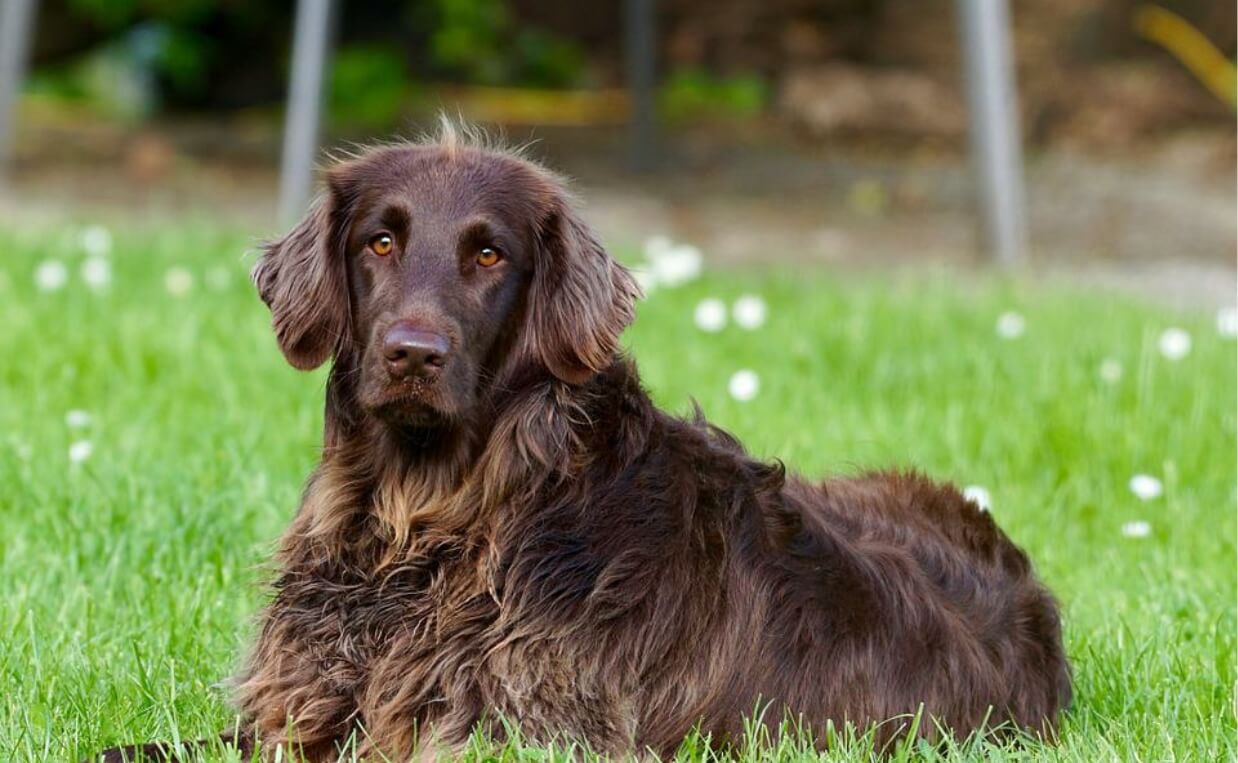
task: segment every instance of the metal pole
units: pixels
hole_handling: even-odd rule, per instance
[[[329,55],[332,0],[297,0],[293,46],[281,165],[279,215],[281,224],[291,224],[303,214],[313,190],[315,159],[318,149],[324,76]]]
[[[19,94],[24,75],[32,36],[37,0],[0,0],[0,168],[7,167],[12,142]]]
[[[1017,98],[1013,71],[1008,0],[957,0],[963,40],[973,162],[977,178],[977,188],[987,248],[1001,265],[1011,266],[1024,261],[1027,237],[1024,210],[1025,202]]]
[[[641,172],[651,170],[656,162],[656,125],[655,102],[656,72],[655,0],[624,0],[625,66],[631,108],[629,164],[634,171]]]

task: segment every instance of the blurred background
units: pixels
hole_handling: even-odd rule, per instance
[[[711,264],[821,263],[834,268],[870,268],[912,263],[982,264],[991,260],[973,168],[960,4],[944,0],[602,0],[583,5],[552,0],[371,0],[334,3],[327,26],[321,125],[308,161],[322,161],[326,149],[431,129],[440,110],[501,130],[514,144],[534,140],[532,154],[575,178],[593,221],[612,245],[637,246],[653,234],[693,242]],[[1231,305],[1235,286],[1235,3],[1210,0],[1168,0],[1154,7],[1131,0],[1015,0],[1009,25],[1023,166],[1027,253],[1031,271],[1146,293],[1175,304]],[[11,38],[26,40],[8,150],[0,215],[11,219],[63,215],[103,219],[195,215],[265,235],[279,229],[280,172],[297,10],[294,0],[5,0]],[[14,28],[15,5],[31,6],[25,34]],[[650,84],[644,102],[632,86],[643,78]]]

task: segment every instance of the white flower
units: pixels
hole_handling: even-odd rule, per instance
[[[81,463],[87,460],[91,455],[93,451],[92,443],[88,440],[79,440],[71,444],[69,448],[68,454],[70,462],[75,463]]]
[[[630,269],[632,276],[646,297],[650,295],[656,290],[657,284],[656,277],[646,262]]]
[[[1129,538],[1143,538],[1148,536],[1151,531],[1150,524],[1146,521],[1138,520],[1125,523],[1122,525],[1121,530],[1122,535]]]
[[[1019,313],[1012,311],[1008,311],[999,316],[996,326],[996,331],[999,337],[1006,339],[1015,339],[1019,337],[1024,333],[1026,325],[1025,320]]]
[[[35,283],[40,290],[48,292],[62,289],[68,280],[68,271],[64,263],[57,260],[47,260],[40,264],[35,271]]]
[[[1129,488],[1134,495],[1138,498],[1145,501],[1156,499],[1162,495],[1163,491],[1163,486],[1160,480],[1153,476],[1145,474],[1136,474],[1130,479]]]
[[[91,424],[92,418],[89,412],[81,409],[74,409],[68,411],[65,416],[65,422],[67,427],[74,429],[78,429],[87,427]]]
[[[736,372],[731,377],[728,384],[729,393],[735,400],[743,402],[753,400],[759,391],[759,378],[754,371],[745,369]]]
[[[231,281],[231,274],[228,269],[222,266],[215,266],[207,272],[204,279],[207,286],[213,290],[220,291],[226,290]]]
[[[694,312],[694,322],[699,329],[706,332],[713,333],[720,331],[725,327],[727,320],[727,313],[725,304],[722,300],[715,298],[707,298],[698,303]]]
[[[97,291],[105,289],[110,285],[112,274],[110,261],[102,256],[92,256],[84,261],[80,269],[80,274],[83,280],[88,286]]]
[[[186,295],[193,288],[193,276],[188,270],[179,267],[175,267],[168,270],[165,276],[165,286],[167,290],[172,296],[181,297]]]
[[[674,246],[658,255],[651,257],[650,263],[652,271],[659,284],[669,287],[674,287],[695,279],[701,274],[703,259],[699,249],[691,245],[684,244]]]
[[[103,257],[109,255],[112,250],[112,235],[108,229],[100,225],[91,225],[82,230],[79,239],[80,244],[83,250],[88,256],[97,257]]]
[[[1120,362],[1112,358],[1106,358],[1101,363],[1099,369],[1100,378],[1105,382],[1109,384],[1116,384],[1121,378],[1123,374],[1123,368]]]
[[[1188,355],[1191,349],[1191,337],[1188,332],[1180,328],[1168,328],[1160,334],[1158,345],[1161,353],[1167,360],[1178,361]]]
[[[648,238],[643,247],[647,262],[640,267],[648,271],[648,275],[643,277],[638,276],[638,282],[647,290],[654,286],[674,287],[697,278],[701,274],[703,259],[699,249],[689,244],[676,244],[666,237],[660,235]]]
[[[987,489],[978,485],[969,485],[964,488],[962,492],[964,498],[977,506],[982,512],[986,512],[990,511],[991,505],[991,497]]]
[[[735,322],[741,327],[750,330],[758,328],[765,322],[767,311],[766,303],[759,295],[741,295],[735,302],[732,309]]]
[[[1233,338],[1238,337],[1238,307],[1230,306],[1218,310],[1216,316],[1216,325],[1218,333],[1222,336],[1228,338]]]

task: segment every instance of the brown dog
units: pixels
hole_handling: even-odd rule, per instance
[[[458,747],[477,726],[498,737],[507,718],[531,741],[578,740],[599,752],[671,754],[695,725],[719,745],[741,734],[745,718],[762,706],[767,722],[792,716],[819,732],[829,720],[865,726],[918,710],[960,737],[990,724],[1049,734],[1071,693],[1055,601],[1033,577],[1027,559],[985,515],[955,490],[912,474],[879,473],[815,484],[785,477],[782,467],[751,460],[733,438],[702,420],[681,420],[655,409],[617,343],[639,290],[578,217],[560,181],[540,167],[448,132],[438,143],[381,146],[328,172],[328,193],[298,227],[268,246],[253,275],[289,363],[307,370],[335,358],[327,390],[324,452],[278,554],[281,570],[256,643],[236,685],[236,706],[265,753],[290,744],[309,761],[329,761],[353,734],[360,753],[399,759]],[[884,725],[881,739],[905,732],[907,723]]]

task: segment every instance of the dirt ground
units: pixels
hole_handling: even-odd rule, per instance
[[[778,262],[854,271],[936,263],[965,268],[988,266],[980,249],[966,152],[930,145],[807,144],[773,127],[678,130],[660,135],[657,168],[645,174],[627,171],[627,134],[621,129],[509,129],[511,141],[535,140],[530,152],[574,178],[590,218],[607,241],[630,247],[657,233],[697,244],[711,264],[734,266]],[[1031,275],[1142,293],[1177,306],[1213,307],[1235,303],[1237,233],[1234,130],[1215,130],[1166,136],[1112,157],[1050,150],[1026,157]],[[253,228],[256,236],[273,233],[279,134],[267,122],[169,122],[134,130],[111,126],[48,123],[24,126],[6,186],[0,196],[0,219],[141,218],[174,213],[212,218]]]

